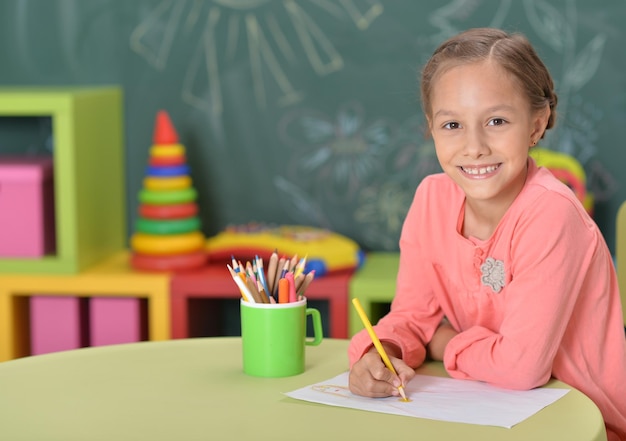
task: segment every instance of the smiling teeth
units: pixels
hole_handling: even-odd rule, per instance
[[[466,168],[462,167],[462,169],[465,173],[473,175],[481,175],[485,174],[490,173],[496,170],[499,167],[496,165],[491,165],[493,166],[489,166],[480,168]]]

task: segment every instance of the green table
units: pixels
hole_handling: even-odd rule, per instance
[[[249,377],[242,373],[241,340],[237,337],[226,337],[147,342],[76,350],[19,359],[0,363],[0,440],[46,441],[145,440],[149,441],[238,440],[273,441],[290,440],[334,441],[348,436],[356,441],[379,440],[525,440],[606,441],[604,426],[598,409],[587,397],[575,390],[512,429],[443,422],[320,405],[292,399],[282,393],[331,378],[347,368],[347,340],[326,339],[318,347],[307,347],[307,370],[303,375],[274,379]],[[441,363],[432,363],[420,368],[420,374],[445,375]],[[562,383],[552,381],[549,387],[565,387]]]

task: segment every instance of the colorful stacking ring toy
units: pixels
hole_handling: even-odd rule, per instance
[[[173,271],[199,268],[204,265],[207,260],[207,254],[203,249],[195,252],[182,254],[159,256],[155,256],[135,253],[131,257],[131,263],[134,268],[146,271]]]
[[[205,238],[199,231],[194,232],[175,235],[165,236],[154,235],[142,233],[135,233],[131,238],[131,246],[134,251],[140,254],[155,255],[169,255],[192,252],[198,251],[204,247]]]
[[[165,205],[145,204],[141,204],[138,211],[141,217],[153,219],[176,219],[195,216],[198,214],[198,205],[194,202],[188,203]]]
[[[189,176],[177,176],[175,177],[148,177],[144,178],[143,183],[143,188],[150,190],[176,190],[183,189],[191,187],[192,181]]]
[[[146,173],[149,176],[173,176],[188,175],[190,172],[190,167],[184,163],[180,165],[168,166],[148,166]]]
[[[140,190],[138,196],[141,203],[160,205],[169,204],[177,204],[194,201],[196,199],[197,193],[194,188],[186,188],[186,189],[163,191],[157,191],[144,189]]]
[[[142,218],[137,219],[135,223],[135,229],[142,233],[158,235],[171,235],[191,232],[200,229],[201,225],[200,219],[197,217],[168,220],[157,220]]]
[[[156,144],[151,147],[150,152],[150,157],[168,157],[185,156],[185,150],[183,146],[179,144],[172,144],[166,145],[160,144]]]

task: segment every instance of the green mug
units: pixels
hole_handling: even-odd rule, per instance
[[[252,376],[267,377],[285,377],[303,373],[305,365],[305,346],[316,346],[322,342],[323,336],[321,317],[317,309],[307,307],[306,297],[296,302],[277,304],[250,303],[242,299],[240,304],[241,314],[241,329],[243,357],[243,369],[245,373]],[[306,337],[307,317],[311,315],[314,335],[312,339]]]

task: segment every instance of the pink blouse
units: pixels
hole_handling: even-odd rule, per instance
[[[401,253],[396,292],[390,312],[374,327],[379,338],[396,344],[402,351],[402,359],[412,367],[418,367],[425,360],[425,347],[444,316],[459,333],[447,344],[443,364],[452,378],[483,381],[503,388],[528,389],[541,386],[554,377],[580,390],[593,400],[602,412],[610,440],[626,440],[626,343],[618,284],[611,256],[601,233],[572,192],[546,169],[540,168],[530,158],[528,176],[524,187],[488,240],[468,239],[461,234],[465,197],[460,188],[445,174],[432,175],[424,179],[418,188],[404,224],[400,241]],[[353,337],[349,349],[350,365],[354,364],[372,345],[368,334],[364,330]]]

